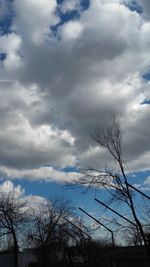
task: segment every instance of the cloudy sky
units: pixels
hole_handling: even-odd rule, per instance
[[[97,124],[102,125],[107,124],[113,113],[118,113],[120,117],[124,156],[131,183],[136,184],[146,190],[150,190],[150,128],[149,124],[150,112],[150,1],[146,0],[56,0],[0,0],[0,124],[1,128],[0,135],[0,188],[7,191],[9,187],[29,195],[47,196],[53,192],[66,194],[83,203],[87,201],[86,196],[80,195],[79,190],[66,190],[63,186],[63,182],[70,182],[79,177],[78,167],[85,166],[103,168],[108,156],[102,148],[97,147],[90,135]]]

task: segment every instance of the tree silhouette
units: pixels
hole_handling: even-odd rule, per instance
[[[84,176],[80,177],[79,183],[85,185],[93,186],[93,185],[104,188],[108,191],[111,197],[111,201],[117,200],[127,205],[132,215],[133,219],[133,223],[135,224],[138,235],[141,239],[147,249],[150,256],[150,247],[144,231],[142,223],[137,213],[135,204],[134,199],[133,189],[128,182],[128,178],[125,171],[125,164],[123,158],[122,143],[122,139],[119,120],[118,120],[117,116],[114,116],[111,125],[106,128],[104,127],[101,128],[100,126],[96,127],[94,134],[92,136],[93,140],[100,146],[106,149],[109,153],[115,162],[117,168],[117,172],[109,168],[105,168],[104,170],[100,170],[93,168],[89,168],[84,171]]]
[[[9,235],[12,237],[13,243],[14,263],[14,267],[18,267],[18,257],[19,249],[17,233],[21,228],[26,220],[26,208],[25,210],[26,203],[20,200],[16,197],[14,192],[10,192],[9,194],[0,194],[0,236]]]

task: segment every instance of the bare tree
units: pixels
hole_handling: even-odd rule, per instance
[[[31,219],[30,227],[27,234],[28,242],[32,248],[35,248],[38,253],[39,259],[39,264],[43,267],[48,266],[50,259],[50,255],[53,255],[53,259],[51,257],[51,264],[54,259],[57,261],[57,252],[61,253],[61,249],[63,249],[63,247],[68,241],[70,237],[74,237],[72,232],[71,234],[64,217],[71,216],[72,212],[72,208],[69,201],[61,197],[56,198],[58,199],[48,200],[32,212]]]
[[[122,227],[122,231],[124,240],[126,241],[127,245],[132,246],[141,246],[141,238],[138,231],[137,232],[137,228],[132,225],[128,225],[128,227]]]
[[[26,216],[25,207],[26,203],[18,199],[17,198],[13,192],[8,193],[10,194],[0,194],[0,236],[10,235],[12,237],[13,243],[14,263],[14,267],[17,267],[18,265],[18,254],[19,250],[18,239],[17,235],[19,230],[20,230],[22,225],[25,221]]]
[[[127,205],[133,217],[134,223],[136,227],[137,232],[142,239],[144,244],[147,249],[150,255],[150,248],[143,228],[142,223],[138,216],[134,199],[133,188],[131,188],[128,182],[128,178],[125,171],[125,164],[123,158],[122,145],[120,125],[118,120],[116,116],[115,116],[110,126],[106,128],[102,128],[98,126],[95,130],[94,134],[92,136],[93,140],[100,146],[106,149],[112,157],[115,162],[117,166],[117,172],[111,169],[106,168],[106,166],[104,170],[99,170],[91,168],[92,169],[85,170],[84,175],[80,180],[79,183],[82,184],[94,185],[102,187],[106,189],[110,194],[113,200],[118,200]]]

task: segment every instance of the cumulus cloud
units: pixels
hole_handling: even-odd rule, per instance
[[[144,183],[146,185],[150,186],[150,176],[148,176]]]
[[[21,58],[19,54],[19,49],[21,44],[21,40],[20,36],[14,33],[10,33],[12,34],[1,36],[0,37],[0,50],[1,52],[6,54],[6,58],[3,64],[4,67],[7,73],[15,71],[19,67],[21,67]]]
[[[1,126],[3,129],[0,134],[1,153],[1,163],[6,165],[10,167],[28,168],[39,167],[46,164],[58,166],[74,165],[75,159],[72,153],[73,149],[74,139],[70,133],[66,130],[61,130],[56,127],[52,125],[45,124],[41,124],[37,126],[33,126],[29,121],[29,116],[32,117],[32,113],[38,113],[38,107],[36,107],[36,103],[38,103],[39,98],[33,93],[37,90],[34,86],[27,91],[26,89],[19,84],[6,83],[2,82],[1,85],[0,95],[1,95],[0,101],[1,105],[0,109],[1,111]]]
[[[150,37],[150,26],[149,21],[145,19],[143,14],[131,10],[121,1],[101,1],[95,0],[91,1],[89,8],[83,12],[80,5],[80,1],[64,1],[63,5],[58,7],[65,13],[77,8],[81,12],[79,17],[64,23],[59,23],[61,19],[56,11],[58,6],[56,0],[24,1],[16,0],[13,4],[15,16],[12,22],[12,32],[4,36],[0,36],[0,50],[7,54],[1,65],[0,80],[0,122],[2,130],[0,134],[0,146],[1,150],[0,159],[1,172],[10,177],[24,177],[60,180],[72,179],[71,175],[55,170],[62,168],[79,164],[96,166],[102,168],[105,162],[110,160],[105,151],[97,147],[90,136],[97,124],[103,125],[109,123],[113,112],[121,113],[121,124],[123,135],[123,149],[126,162],[131,171],[149,170],[150,148],[148,141],[150,133],[148,124],[149,116],[149,105],[144,104],[144,100],[149,98],[149,82],[143,78],[144,73],[149,71]],[[143,8],[148,5],[148,1],[143,1]],[[53,25],[56,29],[55,35],[52,29]]]
[[[28,210],[28,213],[32,215],[31,216],[33,215],[33,209],[34,211],[35,212],[39,212],[39,207],[42,206],[42,205],[47,203],[47,200],[43,197],[38,196],[34,195],[26,195],[25,197],[24,195],[23,202],[24,200],[26,202],[26,206]]]
[[[53,181],[60,182],[69,182],[78,180],[81,176],[82,175],[74,171],[69,172],[65,172],[61,170],[57,170],[52,167],[43,167],[34,169],[20,170],[12,168],[7,169],[9,168],[2,166],[0,166],[0,172],[7,177],[11,179],[18,179],[23,178],[36,181],[37,180]]]
[[[14,20],[13,29],[17,31],[22,35],[23,35],[26,40],[26,42],[32,42],[36,45],[41,44],[39,43],[43,42],[46,37],[50,32],[50,26],[57,23],[58,19],[55,14],[56,6],[56,0],[41,0],[37,1],[33,0],[29,0],[25,1],[21,0],[15,0],[14,3],[14,8],[17,15]]]
[[[61,13],[62,12],[64,13],[69,12],[75,10],[80,10],[80,0],[64,0],[60,6]]]
[[[150,18],[150,2],[147,0],[138,0],[137,2],[142,6],[143,10],[143,15],[144,19],[149,20]]]
[[[7,194],[5,195],[12,193],[17,197],[23,197],[24,193],[24,189],[19,185],[15,186],[14,185],[10,180],[8,180],[4,181],[1,185],[0,183],[0,194],[5,194],[3,195]]]
[[[12,194],[13,194],[14,197],[22,201],[24,202],[22,203],[26,203],[26,208],[30,214],[30,211],[32,215],[34,209],[35,212],[38,211],[39,207],[40,206],[47,203],[47,200],[43,197],[35,195],[26,195],[25,192],[24,188],[20,185],[15,186],[12,181],[8,180],[6,180],[0,184],[0,195],[5,196]]]
[[[79,36],[80,38],[80,36],[82,32],[82,26],[78,21],[72,22],[73,21],[69,22],[66,24],[64,26],[61,33],[63,39],[64,38],[65,40],[70,39],[77,39]]]

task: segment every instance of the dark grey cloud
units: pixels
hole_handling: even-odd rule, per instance
[[[150,18],[150,4],[149,0],[138,0],[137,2],[142,6],[143,10],[143,17],[147,20],[149,20]]]

